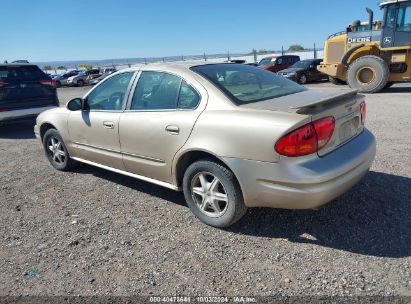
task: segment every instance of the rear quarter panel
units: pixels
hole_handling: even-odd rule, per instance
[[[202,113],[198,119],[189,138],[184,146],[177,154],[175,159],[177,159],[187,152],[192,150],[208,152],[220,158],[235,158],[253,160],[267,162],[278,162],[280,157],[274,150],[274,146],[277,140],[289,130],[309,122],[310,116],[290,113],[270,111],[233,109],[234,110],[207,110]]]

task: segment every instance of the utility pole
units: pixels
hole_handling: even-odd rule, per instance
[[[204,54],[204,61],[207,61],[207,57],[205,51]]]
[[[254,63],[257,63],[257,52],[253,47],[253,51]]]
[[[316,45],[314,42],[314,59],[317,59],[317,53],[316,49]]]
[[[282,45],[282,48],[281,53],[283,57],[284,54],[284,49]]]

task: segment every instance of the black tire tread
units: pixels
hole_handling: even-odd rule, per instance
[[[184,175],[183,183],[184,189],[184,194],[187,202],[192,199],[186,188],[187,184],[187,177],[186,173],[199,167],[211,167],[213,166],[220,170],[231,183],[234,189],[233,193],[234,197],[235,209],[234,216],[230,220],[230,221],[218,224],[211,224],[206,222],[200,217],[195,214],[199,219],[209,225],[220,228],[224,228],[232,225],[243,217],[246,213],[248,209],[244,202],[241,189],[239,184],[233,172],[226,167],[221,164],[214,161],[215,160],[205,158],[197,161],[191,164],[187,169]]]
[[[369,56],[364,56],[357,59],[353,62],[349,66],[347,74],[347,81],[351,88],[358,89],[362,93],[376,93],[384,89],[387,84],[390,73],[388,64],[381,58],[377,56],[371,55],[367,55]],[[372,62],[379,64],[383,71],[378,84],[373,87],[366,88],[365,86],[362,86],[357,83],[356,79],[351,79],[353,78],[352,71],[363,64],[367,64],[367,61],[370,65]]]
[[[52,128],[49,128],[45,133],[42,139],[43,147],[47,158],[51,164],[56,170],[63,171],[68,171],[72,169],[78,165],[78,163],[70,157],[69,153],[65,144],[60,134],[56,129]],[[58,137],[62,144],[63,144],[65,151],[66,149],[67,156],[66,160],[67,160],[63,166],[58,166],[51,160],[49,155],[47,151],[46,142],[47,137],[52,134],[57,137]]]

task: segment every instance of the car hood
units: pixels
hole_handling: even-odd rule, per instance
[[[246,109],[264,110],[275,111],[280,111],[294,113],[299,109],[310,106],[317,105],[333,100],[343,98],[347,96],[351,96],[357,94],[357,91],[353,90],[333,90],[329,92],[325,92],[309,90],[305,90],[301,92],[293,94],[280,97],[252,103],[242,105],[239,107]]]
[[[303,68],[289,68],[287,69],[282,70],[278,73],[295,73],[300,72],[306,70]]]

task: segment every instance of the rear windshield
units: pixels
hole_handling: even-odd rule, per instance
[[[35,80],[48,79],[49,77],[42,71],[36,66],[0,66],[0,80],[4,81],[8,80],[9,81],[28,81]]]
[[[274,98],[297,93],[305,90],[303,87],[276,74],[259,68],[248,65],[236,64],[217,64],[213,65],[209,65],[195,66],[190,69],[201,75],[210,81],[227,95],[235,104],[239,105],[251,103]]]

